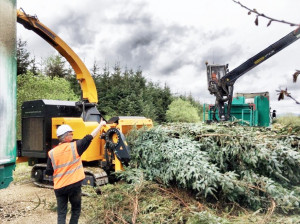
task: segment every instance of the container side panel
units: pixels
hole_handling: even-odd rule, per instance
[[[0,188],[6,188],[12,180],[12,173],[15,166],[16,154],[16,67],[17,69],[16,61],[16,0],[0,0],[0,128],[1,126],[0,133],[1,138],[0,145]]]

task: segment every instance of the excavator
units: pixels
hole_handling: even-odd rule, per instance
[[[230,114],[233,96],[234,83],[238,80],[237,79],[245,74],[249,71],[268,59],[300,38],[300,29],[299,27],[288,34],[246,61],[231,71],[230,72],[228,68],[228,64],[223,65],[208,64],[206,61],[206,65],[208,86],[209,93],[216,97],[214,109],[214,116],[213,120],[218,121],[216,115],[216,111],[218,111],[218,116],[220,121],[226,121],[231,118]]]
[[[52,177],[45,174],[48,151],[59,144],[56,134],[56,128],[63,124],[69,124],[74,131],[74,140],[80,139],[95,129],[103,117],[97,109],[98,100],[97,91],[93,78],[83,62],[73,50],[58,36],[51,30],[39,21],[37,17],[26,14],[22,8],[17,11],[17,22],[23,25],[26,29],[31,30],[41,37],[59,52],[70,64],[74,70],[82,91],[81,100],[77,102],[54,100],[47,100],[43,99],[39,100],[27,101],[22,104],[22,136],[21,141],[18,141],[18,160],[22,161],[26,158],[30,166],[33,166],[31,173],[31,177],[36,185],[43,187],[48,187],[53,185]],[[94,186],[99,186],[108,183],[111,172],[119,171],[123,170],[123,166],[128,164],[130,160],[130,149],[125,136],[128,132],[134,128],[138,129],[143,127],[150,128],[153,126],[152,120],[144,117],[132,116],[122,116],[109,119],[106,126],[102,127],[99,135],[92,142],[89,147],[81,157],[85,168],[86,177],[82,184]]]

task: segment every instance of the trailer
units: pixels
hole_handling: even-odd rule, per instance
[[[15,168],[17,147],[16,140],[16,67],[17,69],[16,55],[16,0],[1,0],[0,5],[0,19],[1,23],[0,30],[0,98],[0,133],[1,137],[0,144],[0,189],[6,188],[13,179],[13,172]]]

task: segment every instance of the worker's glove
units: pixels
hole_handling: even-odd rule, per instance
[[[101,126],[105,126],[106,125],[106,121],[105,121],[101,118],[100,124]]]
[[[91,134],[93,137],[94,138],[100,131],[102,126],[106,125],[106,121],[103,120],[103,118],[101,118],[99,125],[95,128]]]

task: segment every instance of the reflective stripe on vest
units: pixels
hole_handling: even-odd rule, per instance
[[[62,174],[58,174],[53,176],[53,178],[61,177],[65,175],[73,173],[77,170],[83,168],[83,165],[78,166],[76,169],[73,170],[70,170]]]
[[[48,154],[51,160],[54,171],[53,177],[54,185],[54,189],[58,189],[84,179],[85,177],[81,159],[77,152],[75,142],[70,142],[72,143],[65,143],[54,148],[54,149],[50,150]],[[71,175],[74,174],[76,175]]]
[[[59,168],[66,167],[71,165],[74,164],[80,160],[80,158],[77,158],[76,160],[76,155],[75,148],[74,144],[76,143],[72,142],[71,141],[71,146],[73,158],[73,161],[58,165],[56,165],[54,158],[53,152],[51,149],[50,153],[50,157],[52,162],[53,168],[55,170]]]

